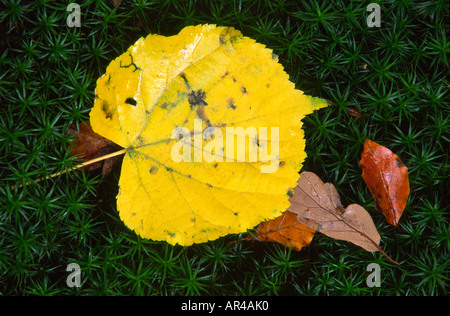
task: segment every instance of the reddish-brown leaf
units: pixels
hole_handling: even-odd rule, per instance
[[[313,238],[316,230],[302,223],[297,220],[297,214],[287,211],[280,216],[274,219],[262,223],[258,226],[255,234],[253,235],[259,240],[269,242],[276,242],[288,247],[293,247],[291,248],[298,251],[303,247],[308,246]],[[242,239],[245,240],[252,240],[251,236]]]
[[[79,131],[74,123],[68,129],[67,134],[75,136],[69,148],[71,152],[70,156],[80,156],[80,162],[84,162],[113,152],[121,148],[121,147],[109,140],[95,133],[91,127],[89,121],[87,121],[79,126]],[[102,168],[102,175],[105,176],[110,173],[115,163],[120,160],[120,157],[114,157],[101,161],[83,167],[84,170],[90,171]]]
[[[389,223],[396,227],[406,205],[410,190],[408,176],[408,170],[397,155],[387,148],[376,143],[366,138],[360,163],[362,168],[362,176],[368,187],[376,203],[376,208],[383,213]]]
[[[353,108],[347,108],[347,113],[352,116],[358,118],[364,118],[364,117],[357,109]]]

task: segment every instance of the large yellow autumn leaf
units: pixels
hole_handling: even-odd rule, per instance
[[[186,245],[208,241],[230,233],[244,232],[263,221],[279,216],[289,205],[289,194],[296,185],[299,171],[306,156],[304,138],[300,120],[315,109],[327,106],[324,100],[308,97],[295,88],[272,51],[232,28],[201,25],[184,28],[178,35],[170,37],[151,35],[140,39],[123,54],[109,64],[105,74],[97,81],[95,104],[90,114],[91,124],[95,132],[127,149],[122,166],[117,199],[117,208],[124,223],[142,237]]]

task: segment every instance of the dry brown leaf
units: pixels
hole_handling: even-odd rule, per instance
[[[358,118],[364,118],[364,117],[357,109],[353,108],[347,108],[347,113],[352,116]]]
[[[324,184],[318,176],[310,172],[302,172],[299,178],[297,187],[294,189],[294,193],[290,199],[291,205],[287,210],[298,215],[298,220],[309,226],[311,222],[318,224],[318,231],[332,238],[349,241],[371,252],[381,250],[379,246],[380,236],[370,216],[366,210],[357,204],[351,204],[345,210],[342,205],[338,193],[333,185],[329,183]]]
[[[297,214],[287,211],[280,216],[274,219],[261,223],[257,228],[254,237],[261,241],[276,242],[288,247],[292,247],[292,249],[299,251],[303,247],[308,246],[313,238],[317,227],[316,223],[311,223],[308,225],[301,223],[297,220]],[[252,236],[248,236],[242,240],[253,240]]]
[[[80,157],[79,162],[85,162],[92,159],[106,155],[122,148],[109,140],[99,135],[93,131],[89,122],[87,121],[80,125],[78,130],[75,124],[73,124],[68,128],[67,134],[75,136],[69,147],[71,157],[76,156]],[[101,161],[83,167],[84,170],[91,171],[102,168],[102,175],[106,176],[111,172],[114,165],[120,161],[121,157],[114,157]]]

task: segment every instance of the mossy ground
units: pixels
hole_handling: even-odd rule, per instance
[[[69,28],[66,24],[68,1],[1,1],[0,27],[0,295],[52,294],[195,295],[264,295],[268,294],[335,295],[445,295],[449,293],[449,265],[450,235],[448,191],[445,184],[449,177],[448,157],[450,140],[449,69],[449,5],[447,0],[409,1],[377,1],[381,9],[381,27],[367,27],[367,1],[291,1],[283,0],[179,1],[81,1],[81,27]],[[335,184],[345,204],[359,203],[369,210],[382,237],[381,247],[402,265],[396,267],[378,253],[369,253],[353,245],[317,234],[310,246],[298,252],[270,243],[235,242],[240,236],[228,236],[215,241],[186,248],[141,239],[123,225],[115,209],[118,170],[103,180],[99,174],[75,172],[20,188],[16,186],[73,166],[76,162],[68,156],[67,147],[70,140],[65,133],[69,125],[87,120],[93,101],[96,78],[102,75],[110,60],[118,56],[140,37],[152,33],[175,35],[185,26],[201,23],[232,26],[274,50],[297,87],[309,94],[331,100],[335,104],[304,119],[308,156],[304,168]],[[398,230],[386,223],[383,215],[375,210],[373,200],[361,177],[360,155],[366,137],[394,150],[409,169],[411,193]],[[73,261],[81,266],[81,288],[68,288],[66,266]],[[381,266],[381,287],[367,287],[367,265],[374,262]],[[356,108],[365,117],[358,119],[346,113],[348,108]]]

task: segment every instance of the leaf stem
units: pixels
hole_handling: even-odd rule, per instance
[[[341,218],[342,222],[343,222],[352,229],[370,241],[377,249],[379,251],[390,261],[394,264],[400,266],[400,263],[399,263],[391,258],[375,241],[366,234],[358,229],[352,226],[343,218]]]
[[[34,182],[38,182],[58,176],[64,174],[69,171],[76,170],[97,162],[101,161],[117,156],[124,154],[129,150],[125,148],[118,151],[99,157],[95,158],[79,164],[68,170],[66,169],[41,178],[36,179],[36,180],[25,183],[25,187],[26,186]],[[21,184],[16,187],[20,188],[23,187],[23,184]],[[16,185],[12,185],[11,188],[15,190]]]
[[[394,264],[400,266],[400,263],[399,263],[391,258],[375,241],[362,231],[354,227],[350,224],[341,216],[340,217],[334,214],[327,209],[321,206],[321,208],[327,211],[332,215],[336,217],[337,219],[341,221],[353,230],[358,233],[372,243],[377,249],[380,252],[390,261]]]

